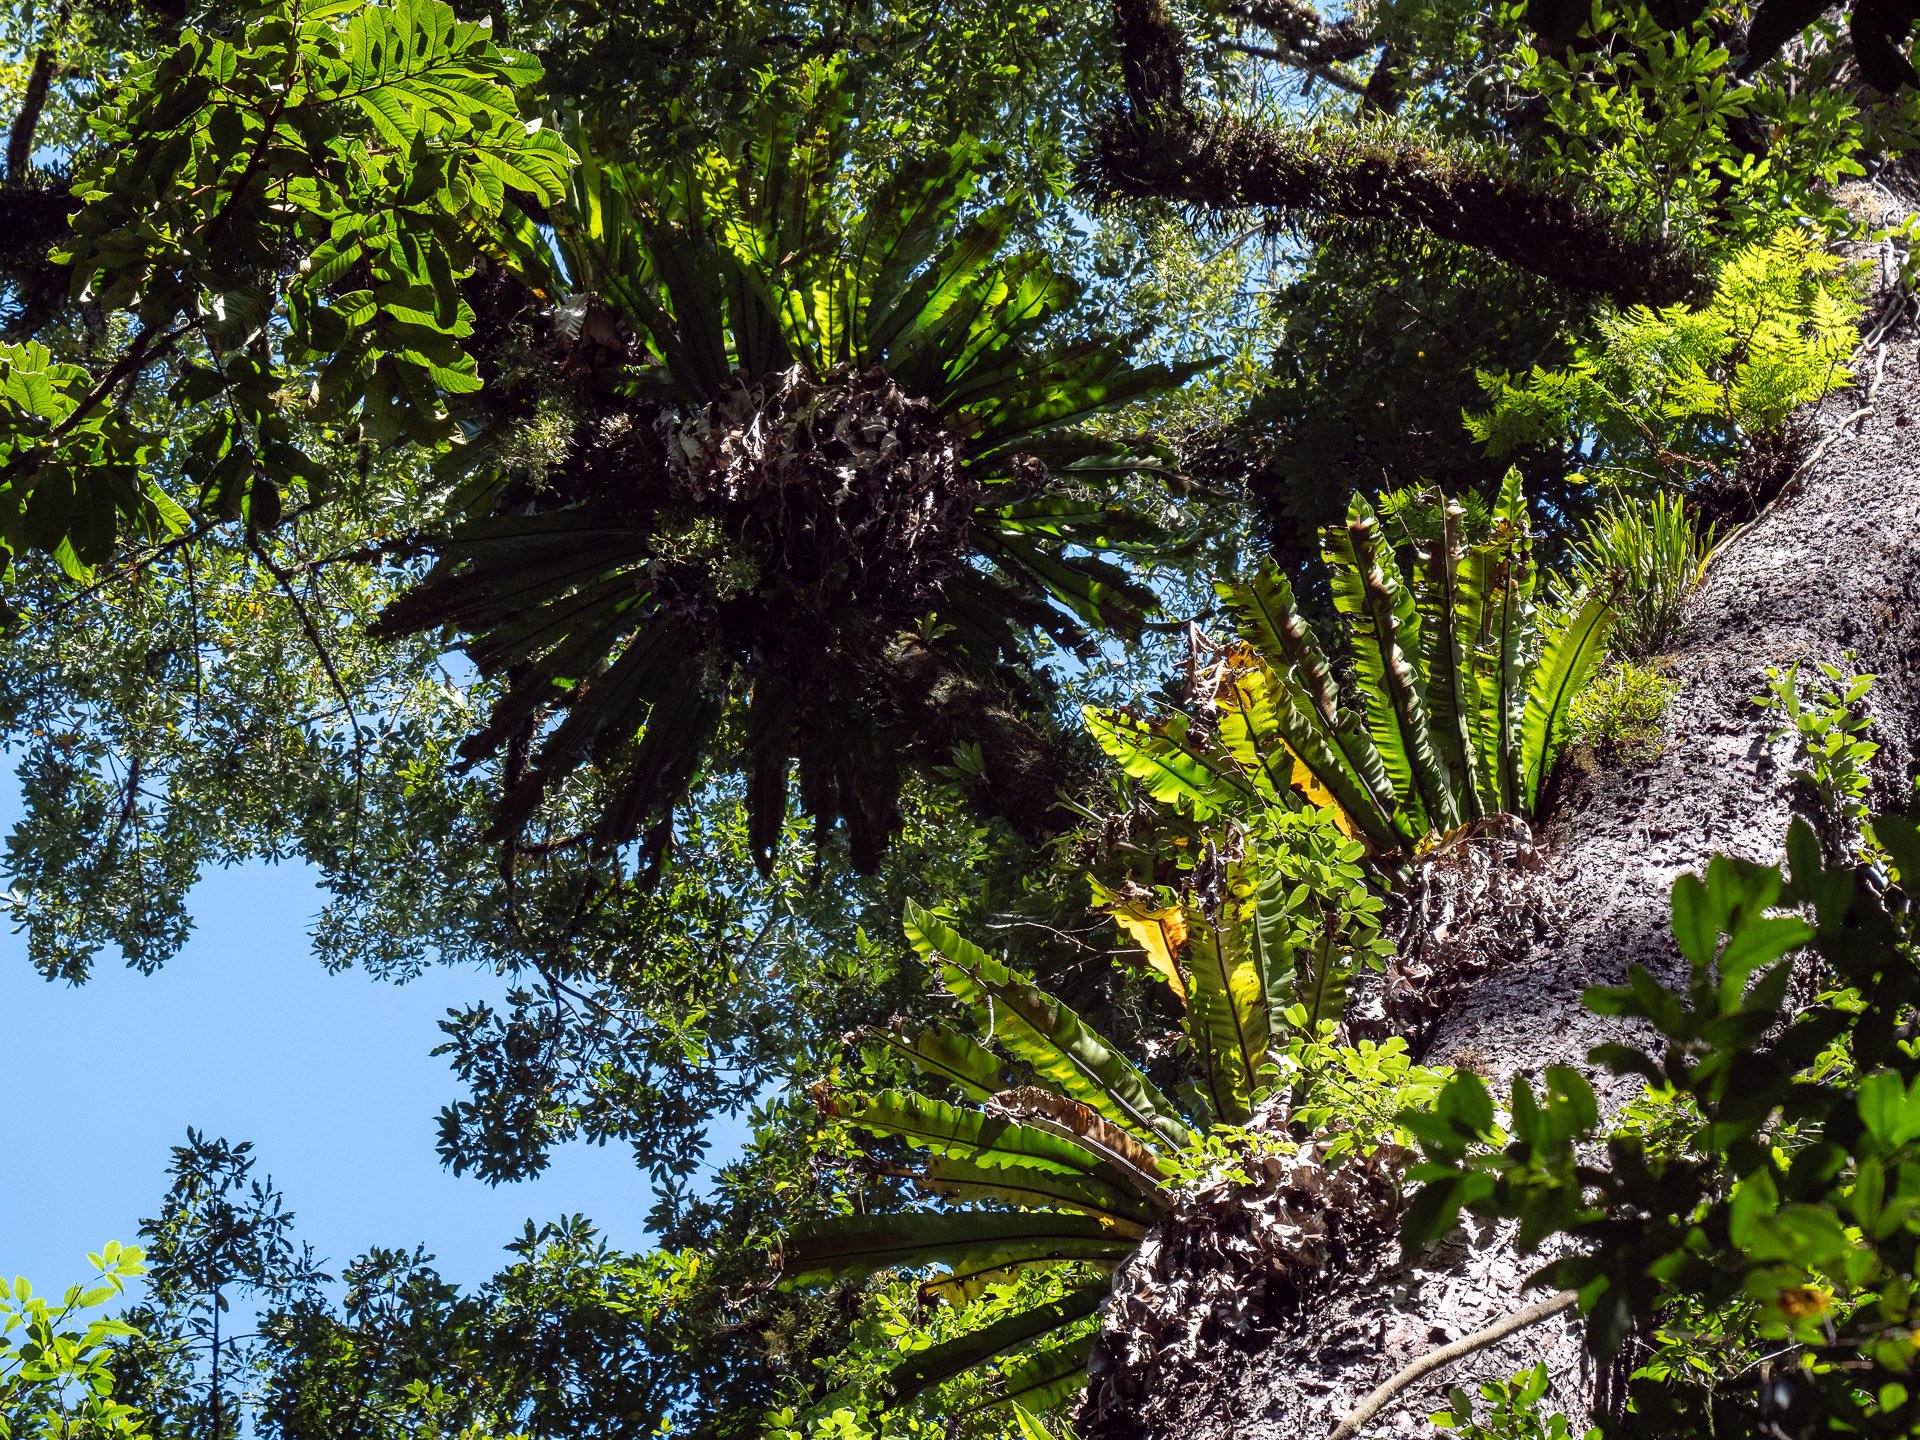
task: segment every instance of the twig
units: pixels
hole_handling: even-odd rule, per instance
[[[84,587],[66,594],[60,601],[36,615],[32,623],[37,626],[59,618],[69,609],[110,587],[136,577],[162,557],[213,535],[230,521],[216,517],[203,518],[190,529],[138,552],[115,571]],[[334,564],[375,560],[391,554],[406,554],[419,543],[409,539],[395,539],[311,559],[287,569],[288,576],[317,571]],[[313,511],[318,505],[310,501],[289,510],[281,517],[283,526]],[[190,547],[187,562],[190,589],[192,585],[192,564]]]
[[[1236,41],[1225,41],[1220,44],[1222,49],[1243,53],[1256,58],[1272,60],[1300,70],[1313,77],[1321,79],[1348,93],[1364,96],[1367,86],[1335,71],[1330,64],[1315,62],[1296,52],[1282,50]]]
[[[536,842],[515,842],[516,854],[528,856],[542,856],[566,849],[574,849],[592,842],[594,835],[589,831],[581,831],[556,840]]]
[[[59,440],[87,419],[98,405],[110,396],[124,378],[136,373],[151,361],[164,358],[184,335],[197,328],[200,322],[191,320],[157,336],[153,327],[147,327],[137,334],[124,355],[66,416],[47,432],[49,438]],[[22,463],[39,452],[24,452],[7,466],[8,473],[16,473]]]
[[[288,599],[332,686],[344,707],[354,734],[355,804],[354,822],[348,857],[349,873],[356,857],[361,812],[364,801],[364,756],[366,741],[352,700],[334,664],[331,654],[292,582],[292,576],[273,559],[255,536],[249,535],[247,541],[249,549],[274,578]]]
[[[121,811],[104,847],[106,854],[110,858],[115,854],[122,835],[131,821],[141,794],[140,787],[142,756],[136,752],[131,758],[125,784],[126,793]]]
[[[112,573],[68,595],[36,618],[36,623],[56,619],[71,608],[113,585],[134,577],[159,558],[177,549],[189,546],[208,535],[224,521],[210,519],[179,535],[140,552]]]
[[[1756,1368],[1768,1365],[1773,1361],[1788,1355],[1801,1348],[1798,1344],[1791,1344],[1770,1354],[1756,1358],[1730,1377],[1725,1383],[1730,1384],[1737,1381]]]
[[[1576,1292],[1565,1291],[1512,1314],[1490,1326],[1428,1353],[1407,1366],[1367,1396],[1344,1418],[1332,1433],[1328,1440],[1351,1440],[1369,1420],[1403,1390],[1426,1375],[1457,1359],[1486,1347],[1505,1337],[1573,1307],[1579,1299]]]
[[[564,995],[609,1021],[616,1023],[632,1036],[643,1039],[658,1036],[661,1027],[657,1023],[637,1024],[623,1011],[563,980],[545,962],[534,961],[535,969],[555,995]]]
[[[1069,944],[1084,952],[1095,952],[1103,955],[1108,953],[1099,947],[1091,945],[1077,936],[1035,920],[1018,918],[1002,922],[982,921],[985,930],[1004,931],[1019,927],[1034,928],[1043,931],[1064,943]],[[1090,932],[1095,927],[1089,927]]]
[[[1267,231],[1268,227],[1264,222],[1240,232],[1218,247],[1201,261],[1203,266],[1210,266],[1230,251]]]
[[[199,603],[192,550],[189,546],[185,554],[185,570],[189,603],[189,612],[195,676],[193,717],[195,724],[199,724],[201,704],[204,687],[204,671],[200,630]]]

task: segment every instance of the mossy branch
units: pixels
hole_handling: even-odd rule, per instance
[[[1194,108],[1185,97],[1185,43],[1160,0],[1114,0],[1128,108],[1105,126],[1083,180],[1098,200],[1158,197],[1210,212],[1255,207],[1297,216],[1325,217],[1421,229],[1575,290],[1605,293],[1621,304],[1667,305],[1692,296],[1699,285],[1689,255],[1668,241],[1623,230],[1613,219],[1562,192],[1494,170],[1444,149],[1327,127],[1278,127]]]

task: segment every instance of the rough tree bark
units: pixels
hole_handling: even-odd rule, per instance
[[[1718,852],[1778,862],[1790,813],[1809,802],[1788,776],[1790,741],[1769,743],[1770,717],[1751,704],[1769,665],[1825,659],[1879,675],[1868,703],[1876,723],[1875,804],[1906,803],[1912,795],[1920,737],[1920,332],[1906,322],[1863,360],[1860,386],[1831,396],[1805,424],[1815,450],[1783,494],[1723,548],[1690,609],[1673,667],[1680,682],[1660,755],[1647,763],[1569,775],[1542,835],[1551,877],[1549,923],[1508,943],[1433,1029],[1429,1059],[1477,1069],[1499,1092],[1517,1071],[1536,1079],[1547,1064],[1582,1064],[1589,1047],[1619,1032],[1580,1006],[1585,985],[1623,982],[1632,960],[1673,981],[1684,971],[1668,931],[1670,885]],[[1201,1282],[1186,1287],[1207,1308],[1190,1351],[1130,1365],[1111,1323],[1097,1354],[1079,1432],[1093,1440],[1324,1440],[1359,1399],[1414,1359],[1543,1297],[1522,1282],[1547,1256],[1519,1257],[1496,1228],[1471,1221],[1432,1253],[1406,1258],[1385,1238],[1359,1264],[1302,1295],[1279,1287],[1285,1303],[1235,1303]],[[1365,1436],[1421,1434],[1452,1384],[1469,1387],[1545,1359],[1555,1380],[1548,1402],[1576,1420],[1606,1396],[1608,1378],[1583,1360],[1577,1311],[1526,1329],[1413,1385],[1364,1427]],[[1151,1281],[1123,1269],[1115,1289]],[[1617,1081],[1601,1097],[1617,1105],[1626,1093]]]

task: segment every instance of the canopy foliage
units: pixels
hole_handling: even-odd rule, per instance
[[[1399,983],[1407,877],[1426,854],[1544,813],[1585,682],[1670,629],[1713,532],[1765,500],[1755,486],[1709,495],[1698,476],[1792,452],[1791,405],[1839,385],[1864,279],[1834,256],[1867,240],[1893,293],[1908,243],[1881,204],[1906,178],[1917,110],[1902,7],[1559,5],[1397,0],[1333,16],[1287,0],[1211,3],[444,0],[66,0],[12,7],[0,32],[0,93],[13,108],[0,214],[0,725],[19,762],[4,901],[42,975],[80,985],[108,952],[151,972],[188,940],[195,882],[209,866],[298,860],[321,881],[316,958],[400,981],[435,963],[470,968],[476,997],[441,1027],[462,1094],[440,1115],[439,1156],[458,1173],[510,1184],[575,1140],[628,1145],[654,1196],[645,1253],[613,1247],[579,1216],[527,1231],[499,1276],[461,1291],[416,1251],[367,1250],[334,1296],[246,1145],[190,1134],[143,1244],[152,1286],[128,1336],[95,1328],[74,1341],[104,1424],[183,1436],[388,1434],[1036,1435],[1079,1381],[1098,1283],[1192,1187],[1237,1174],[1261,1125],[1390,1193],[1396,1109],[1435,1095],[1373,989]],[[1423,1131],[1436,1206],[1547,1207],[1556,1173],[1486,1201],[1500,1167],[1467,1079]],[[242,1291],[266,1319],[222,1376],[216,1317]],[[744,1115],[748,1143],[709,1161],[708,1128]],[[23,1394],[51,1414],[67,1372],[34,1371]],[[1578,1126],[1558,1112],[1532,1142],[1561,1160]],[[1782,301],[1750,334],[1739,280]],[[977,1109],[906,1090],[916,1078],[954,1085]]]

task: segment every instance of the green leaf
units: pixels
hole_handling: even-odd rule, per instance
[[[1029,1414],[1026,1407],[1041,1411],[1051,1409],[1086,1386],[1088,1360],[1098,1335],[1097,1327],[1087,1326],[1081,1335],[1056,1345],[1045,1346],[1011,1359],[1005,1366],[1005,1376],[999,1396],[981,1408],[1011,1407],[1023,1440],[1053,1440],[1052,1435]]]
[[[1815,934],[1814,927],[1796,916],[1758,916],[1743,919],[1719,957],[1719,997],[1723,1013],[1739,1007],[1744,995],[1748,978],[1754,970],[1766,966],[1809,941]]]
[[[849,308],[863,320],[863,346],[874,346],[877,334],[896,333],[903,327],[891,323],[893,309],[904,296],[910,280],[934,255],[965,199],[973,190],[988,155],[978,142],[964,137],[950,146],[921,156],[907,157],[869,200],[855,226],[851,249],[854,291]]]
[[[1015,1055],[1029,1062],[1046,1085],[1091,1108],[1151,1147],[1187,1148],[1196,1138],[1157,1087],[1081,1021],[1071,1009],[957,934],[936,916],[909,901],[904,926],[909,939],[924,957],[940,956],[945,983]]]
[[[1405,837],[1394,826],[1395,790],[1374,740],[1340,706],[1329,664],[1310,627],[1298,610],[1287,579],[1269,564],[1251,583],[1215,586],[1238,619],[1240,632],[1264,663],[1266,672],[1245,671],[1237,680],[1241,706],[1252,722],[1264,703],[1289,747],[1372,843],[1390,851]]]
[[[1220,722],[1221,738],[1230,748],[1245,742],[1279,798],[1297,777],[1292,768],[1296,759],[1324,794],[1312,796],[1318,804],[1330,803],[1348,823],[1378,849],[1392,851],[1406,839],[1396,823],[1390,786],[1376,749],[1349,712],[1340,712],[1340,727],[1330,732],[1319,724],[1306,696],[1297,687],[1297,672],[1276,673],[1261,663],[1233,672],[1231,698],[1223,701]]]
[[[1650,971],[1636,962],[1629,965],[1629,988],[1639,1014],[1652,1021],[1662,1034],[1672,1039],[1683,1038],[1687,1032],[1689,1021],[1688,1013],[1681,997],[1660,983]]]
[[[1786,1204],[1773,1214],[1756,1217],[1745,1247],[1750,1257],[1758,1261],[1787,1261],[1820,1269],[1834,1268],[1855,1248],[1838,1216],[1825,1206]]]
[[[1015,217],[1012,207],[1003,205],[987,210],[961,228],[922,273],[869,328],[867,342],[871,352],[895,375],[912,366],[916,352],[928,349],[942,333],[941,322],[966,303],[969,292],[974,292],[1003,246]]]
[[[1463,555],[1458,536],[1461,508],[1456,502],[1444,501],[1441,538],[1434,542],[1414,579],[1416,610],[1420,620],[1421,654],[1433,741],[1451,774],[1451,784],[1463,818],[1470,822],[1483,816],[1478,747],[1472,730],[1478,695],[1469,670],[1460,609],[1460,572]]]
[[[1671,928],[1676,942],[1682,953],[1696,966],[1705,966],[1712,961],[1719,945],[1719,917],[1713,914],[1709,906],[1706,886],[1698,876],[1689,873],[1678,876],[1671,891]]]
[[[1532,661],[1529,651],[1535,624],[1531,599],[1537,579],[1530,557],[1527,514],[1518,469],[1509,469],[1494,509],[1495,530],[1488,540],[1468,547],[1456,574],[1457,624],[1475,699],[1469,727],[1477,753],[1475,772],[1483,787],[1480,805],[1484,813],[1521,811],[1524,776],[1520,740]]]
[[[1417,1254],[1436,1242],[1450,1231],[1458,1221],[1463,1202],[1463,1186],[1458,1178],[1448,1177],[1423,1184],[1410,1201],[1401,1219],[1399,1238],[1403,1252],[1409,1255]]]
[[[1259,800],[1254,787],[1223,758],[1215,760],[1189,741],[1191,721],[1177,713],[1161,724],[1151,724],[1119,710],[1102,710],[1083,707],[1084,724],[1095,741],[1129,775],[1143,783],[1154,800],[1168,804],[1185,802],[1196,819],[1204,820]]]
[[[1128,1187],[1105,1179],[1030,1166],[986,1165],[944,1154],[933,1159],[924,1170],[913,1175],[916,1184],[954,1199],[995,1201],[1029,1208],[1073,1210],[1108,1221],[1119,1235],[1140,1239],[1163,1212],[1142,1203]]]
[[[1276,674],[1297,670],[1296,690],[1332,735],[1340,708],[1330,666],[1311,628],[1297,608],[1291,587],[1285,575],[1268,559],[1252,581],[1237,584],[1221,582],[1215,588],[1237,617],[1239,632]]]
[[[1601,657],[1615,615],[1610,605],[1598,593],[1590,594],[1574,617],[1548,639],[1542,658],[1533,672],[1528,688],[1521,733],[1523,776],[1523,800],[1527,814],[1534,814],[1541,788],[1564,741],[1571,702],[1584,686]]]
[[[991,1359],[1095,1313],[1111,1289],[1104,1280],[1082,1286],[1064,1297],[1003,1318],[981,1329],[914,1353],[887,1374],[895,1403],[904,1403],[927,1389]]]
[[[820,1283],[842,1276],[869,1274],[880,1270],[938,1264],[956,1268],[984,1264],[997,1268],[1012,1263],[1031,1266],[1081,1261],[1117,1261],[1134,1252],[1138,1243],[1100,1220],[1078,1213],[1031,1210],[916,1212],[873,1216],[836,1216],[800,1223],[784,1239],[779,1253],[782,1288]]]
[[[1281,1015],[1292,1001],[1291,986],[1295,970],[1291,915],[1284,875],[1276,868],[1261,876],[1256,886],[1251,920],[1238,910],[1230,916],[1230,923],[1245,929],[1245,946],[1261,981],[1265,999],[1265,1010],[1270,1032],[1274,1017]]]
[[[1874,836],[1892,857],[1901,885],[1910,893],[1920,893],[1920,828],[1911,817],[1889,814],[1875,817],[1873,824]],[[1799,880],[1799,868],[1796,864],[1795,879]]]
[[[1489,1137],[1493,1134],[1494,1108],[1491,1098],[1479,1076],[1470,1071],[1461,1070],[1451,1076],[1435,1102],[1435,1114],[1464,1136]]]
[[[918,1293],[923,1303],[946,1302],[962,1310],[985,1294],[989,1287],[1003,1284],[1022,1272],[1040,1272],[1069,1262],[1097,1267],[1110,1266],[1114,1261],[1079,1259],[1071,1261],[1044,1252],[1026,1258],[998,1256],[963,1263],[921,1282]],[[1117,1241],[1132,1250],[1138,1242]]]
[[[989,1100],[999,1088],[1000,1062],[994,1055],[962,1032],[937,1024],[929,1024],[911,1042],[892,1030],[875,1032],[883,1043],[912,1061],[922,1073],[950,1081],[973,1100]]]
[[[1263,975],[1246,945],[1246,930],[1235,924],[1215,926],[1189,908],[1188,972],[1192,982],[1185,1023],[1191,1045],[1204,1062],[1207,1090],[1220,1123],[1242,1124],[1251,1117],[1252,1096],[1260,1086],[1260,1072],[1266,1064],[1270,1037],[1270,1017]]]
[[[1050,595],[1088,625],[1130,638],[1138,637],[1144,616],[1160,607],[1157,594],[1133,582],[1124,570],[1093,557],[1075,557],[1053,552],[1020,533],[995,533],[976,522],[971,531],[975,546],[1004,570],[1030,575]]]
[[[1415,604],[1389,548],[1379,543],[1379,519],[1362,496],[1354,495],[1345,525],[1323,529],[1323,554],[1330,571],[1336,607],[1349,621],[1350,651],[1367,710],[1369,733],[1385,764],[1399,804],[1410,813],[1408,823],[1417,839],[1430,827],[1448,831],[1458,826],[1458,813],[1445,769],[1434,747],[1426,701],[1426,684],[1414,660],[1421,648],[1420,624]]]
[[[824,1113],[876,1134],[900,1136],[912,1144],[988,1167],[1029,1168],[1070,1175],[1099,1176],[1104,1162],[1091,1151],[1058,1134],[971,1109],[965,1109],[910,1091],[885,1091],[876,1095],[852,1094],[826,1096],[819,1102]]]
[[[1920,1080],[1910,1089],[1903,1085],[1899,1076],[1892,1071],[1880,1070],[1864,1077],[1860,1082],[1855,1100],[1862,1124],[1883,1153],[1890,1153],[1920,1137]]]

